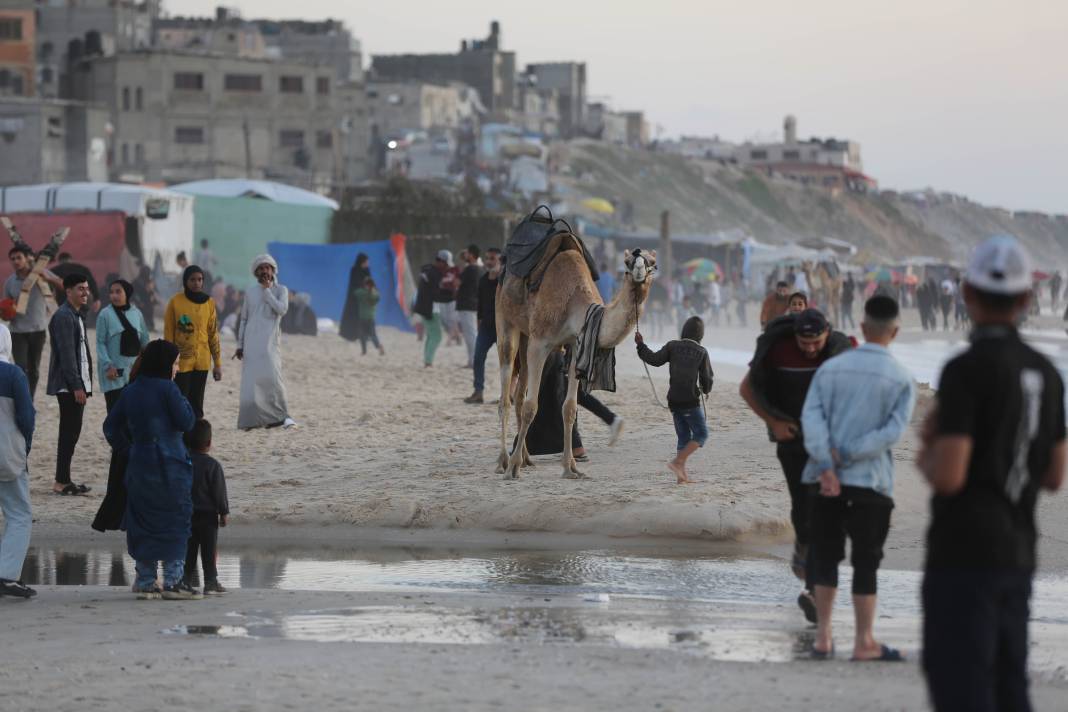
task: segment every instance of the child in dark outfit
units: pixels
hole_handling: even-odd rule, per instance
[[[704,325],[701,317],[691,316],[683,325],[680,339],[671,341],[654,354],[645,344],[640,333],[635,334],[638,356],[648,365],[659,366],[670,363],[670,385],[667,399],[673,418],[678,439],[676,458],[668,463],[668,468],[676,475],[678,484],[693,483],[686,471],[686,463],[689,457],[707,441],[708,433],[705,417],[700,401],[701,394],[709,394],[713,383],[713,374],[708,353],[700,343],[704,334]]]
[[[192,499],[193,511],[191,526],[191,536],[188,543],[185,570],[186,583],[190,585],[196,568],[198,550],[202,562],[204,586],[203,593],[207,595],[218,595],[228,592],[219,582],[216,565],[218,529],[227,525],[229,510],[224,472],[220,463],[208,454],[211,448],[212,436],[211,424],[207,420],[199,419],[185,437],[193,467]]]

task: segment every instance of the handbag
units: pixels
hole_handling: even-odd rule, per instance
[[[120,338],[119,350],[121,355],[125,357],[135,358],[141,354],[141,346],[139,334],[127,318],[123,310],[115,309],[115,312],[123,328]]]

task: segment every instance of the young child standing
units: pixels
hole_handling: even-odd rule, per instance
[[[188,543],[185,570],[186,583],[191,586],[192,576],[196,569],[198,551],[201,559],[203,574],[203,593],[207,595],[219,595],[228,592],[218,581],[217,565],[217,549],[218,529],[227,525],[229,510],[227,492],[223,468],[220,463],[208,454],[212,443],[212,426],[206,419],[199,419],[185,437],[193,467],[192,499],[193,511],[191,526],[191,536]]]
[[[647,364],[657,367],[669,362],[670,384],[667,400],[673,417],[678,440],[676,457],[668,463],[668,468],[676,475],[678,484],[693,483],[686,470],[686,463],[689,457],[707,441],[708,433],[705,417],[700,401],[701,395],[710,393],[713,382],[713,374],[708,353],[700,343],[704,334],[704,323],[700,317],[692,316],[683,325],[680,339],[671,341],[655,353],[645,345],[640,333],[635,334],[638,356]]]
[[[372,277],[367,277],[363,286],[355,290],[355,295],[358,303],[359,325],[359,338],[361,345],[361,355],[366,355],[368,339],[370,340],[378,350],[380,354],[384,355],[384,350],[377,336],[374,316],[376,307],[380,299],[380,294]]]

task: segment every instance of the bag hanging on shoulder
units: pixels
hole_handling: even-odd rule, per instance
[[[125,357],[134,358],[140,355],[141,351],[141,346],[139,334],[127,318],[123,310],[115,309],[115,312],[123,328],[120,338],[120,354]]]

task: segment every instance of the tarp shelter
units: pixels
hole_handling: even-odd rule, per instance
[[[194,233],[196,248],[189,256],[192,262],[202,240],[207,240],[217,262],[214,276],[242,290],[254,282],[249,266],[255,256],[267,251],[270,242],[310,244],[326,244],[329,239],[331,223],[337,203],[314,193],[282,184],[260,181],[236,180],[205,180],[173,186],[173,190],[195,196],[194,217]]]
[[[194,218],[194,198],[165,189],[114,183],[54,183],[0,188],[0,214],[33,212],[54,213],[79,213],[119,211],[126,215],[126,243],[132,255],[151,268],[158,262],[167,272],[178,272],[176,258],[179,252],[190,254],[193,246]],[[79,226],[72,224],[71,242],[78,239]]]
[[[340,321],[346,299],[350,272],[357,255],[362,252],[368,255],[371,274],[381,294],[375,317],[378,325],[390,326],[412,332],[409,307],[414,297],[414,281],[405,251],[405,236],[396,233],[389,241],[318,245],[273,242],[268,245],[268,251],[279,264],[279,282],[288,287],[290,291],[310,294],[318,317]]]
[[[73,261],[83,265],[91,272],[96,282],[103,289],[108,275],[121,274],[120,263],[125,244],[126,214],[120,211],[102,211],[96,212],[42,213],[6,213],[22,237],[36,252],[44,247],[53,233],[66,226],[72,229],[59,251],[70,253]],[[9,260],[1,260],[0,265],[0,285],[12,272]],[[4,235],[2,244],[8,244]],[[6,232],[0,227],[0,234]]]

